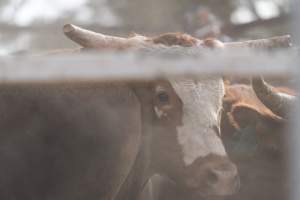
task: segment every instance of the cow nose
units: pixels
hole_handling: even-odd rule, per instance
[[[222,182],[226,182],[230,183],[235,182],[239,179],[237,169],[235,165],[230,163],[225,163],[227,164],[222,164],[221,166],[217,166],[208,170],[207,175],[207,184],[212,185],[218,184],[218,183]]]
[[[226,162],[224,165],[224,163],[209,169],[207,173],[206,181],[206,185],[211,188],[217,190],[216,193],[221,195],[234,193],[239,189],[240,185],[240,180],[238,175],[238,171],[236,166],[230,162]]]
[[[186,186],[192,190],[196,190],[203,195],[231,195],[239,191],[240,185],[240,181],[237,168],[235,164],[231,162],[229,158],[225,156],[220,156],[212,154],[208,156],[197,160],[191,165],[187,169]]]

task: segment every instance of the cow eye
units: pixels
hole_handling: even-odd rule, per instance
[[[170,102],[169,101],[169,99],[170,101],[169,96],[166,92],[161,92],[157,94],[157,97],[160,102],[165,104]]]

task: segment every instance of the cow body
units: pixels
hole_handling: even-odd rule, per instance
[[[98,199],[104,198],[111,199],[117,191],[134,162],[141,136],[140,107],[137,99],[132,90],[125,86],[88,84],[73,86],[68,85],[46,86],[27,85],[21,86],[1,86],[0,91],[1,118],[0,123],[1,130],[0,153],[1,166],[0,195],[1,199]]]

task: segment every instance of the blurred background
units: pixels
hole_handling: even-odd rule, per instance
[[[288,25],[290,21],[290,0],[150,0],[40,0],[0,0],[0,55],[17,54],[27,53],[30,48],[30,52],[38,52],[53,49],[73,47],[74,45],[65,38],[62,32],[62,26],[66,23],[73,23],[95,31],[110,34],[126,36],[133,32],[149,36],[165,32],[185,32],[200,38],[211,37],[216,37],[224,41],[238,40],[250,38],[254,39],[290,33]]]

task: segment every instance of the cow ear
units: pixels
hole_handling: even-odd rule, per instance
[[[228,112],[227,114],[229,121],[235,128],[239,130],[239,129],[244,128],[250,125],[255,125],[258,119],[262,117],[261,113],[254,107],[250,106],[252,105],[244,104],[239,104],[232,106],[231,111],[232,112]]]

